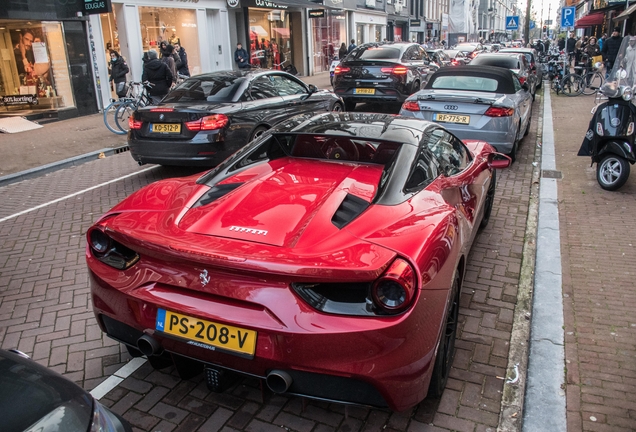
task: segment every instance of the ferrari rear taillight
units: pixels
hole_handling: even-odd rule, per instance
[[[337,75],[346,73],[350,72],[350,69],[351,68],[338,65],[334,70],[334,74]]]
[[[130,116],[128,120],[128,125],[130,130],[138,130],[142,128],[143,122],[143,121],[134,119],[134,116]]]
[[[89,248],[93,256],[98,260],[107,265],[120,270],[124,270],[134,265],[140,258],[138,254],[134,251],[120,243],[114,240],[104,231],[98,227],[91,227],[87,234],[87,239]]]
[[[214,130],[221,129],[226,126],[230,122],[227,116],[223,114],[215,114],[208,116],[204,117],[198,120],[186,122],[185,125],[188,130],[193,131],[209,131]]]
[[[389,267],[385,272],[372,286],[372,297],[375,305],[387,313],[397,313],[403,311],[411,302],[415,295],[416,286],[416,276],[415,272],[409,263],[398,257]]]
[[[407,74],[408,70],[408,68],[404,66],[396,66],[394,67],[385,67],[381,68],[381,72],[384,73],[396,75],[403,75]]]
[[[409,111],[420,111],[420,107],[418,102],[416,101],[405,101],[402,106],[402,109]]]
[[[491,107],[487,109],[487,110],[484,114],[485,116],[494,117],[506,117],[511,116],[515,113],[513,108],[499,107]]]

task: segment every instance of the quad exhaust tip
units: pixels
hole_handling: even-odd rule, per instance
[[[278,370],[273,370],[267,375],[266,379],[266,383],[268,387],[272,392],[277,393],[284,393],[288,390],[291,385],[293,381],[292,377],[288,373],[284,371]]]

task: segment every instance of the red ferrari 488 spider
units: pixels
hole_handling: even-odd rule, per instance
[[[386,407],[400,411],[415,405],[428,395],[441,396],[451,366],[457,325],[460,291],[469,250],[479,228],[488,222],[495,192],[495,168],[506,168],[510,162],[485,142],[462,142],[437,124],[400,116],[364,113],[330,113],[313,116],[299,116],[280,124],[204,175],[158,181],[134,193],[98,220],[88,231],[86,255],[90,273],[94,309],[102,331],[127,345],[132,354],[146,354],[155,367],[171,362],[183,378],[205,370],[209,385],[221,388],[225,377],[238,373],[263,379],[272,391],[337,402]]]

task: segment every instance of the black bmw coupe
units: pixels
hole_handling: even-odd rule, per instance
[[[272,70],[250,70],[246,71],[225,71],[193,76],[177,86],[157,105],[138,109],[129,119],[128,143],[132,157],[140,164],[153,163],[170,166],[214,166],[274,125],[298,114],[331,111],[342,111],[344,107],[342,100],[330,91],[317,89],[314,85],[308,85],[292,75],[282,71]]]

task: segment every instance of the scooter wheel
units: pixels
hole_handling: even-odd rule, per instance
[[[606,154],[597,164],[597,180],[602,189],[610,191],[615,191],[624,185],[629,177],[630,169],[629,163],[623,158],[614,154]]]

